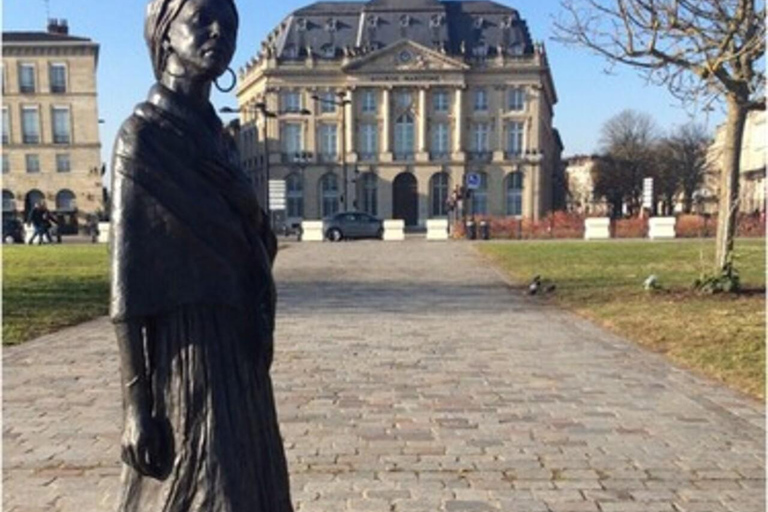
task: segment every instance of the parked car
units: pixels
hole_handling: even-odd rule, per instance
[[[323,219],[323,229],[326,238],[331,241],[340,241],[346,239],[369,238],[382,238],[383,234],[383,221],[376,217],[366,213],[356,212],[347,212],[345,213],[339,213]]]
[[[3,217],[2,232],[2,241],[5,243],[24,243],[25,230],[22,223],[19,219],[11,217]]]

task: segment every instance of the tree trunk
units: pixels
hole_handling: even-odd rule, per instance
[[[715,272],[720,273],[727,270],[732,261],[732,254],[736,229],[736,223],[739,206],[738,201],[739,195],[740,161],[744,127],[748,111],[744,103],[734,95],[729,95],[727,99],[727,118],[723,146],[721,178],[716,245],[716,251]]]

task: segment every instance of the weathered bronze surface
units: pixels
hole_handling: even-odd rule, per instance
[[[125,423],[121,449],[124,467],[118,511],[140,512],[292,512],[285,455],[279,431],[270,376],[276,299],[271,267],[276,254],[276,241],[251,185],[238,165],[235,151],[209,101],[211,85],[226,70],[235,51],[238,16],[233,0],[152,0],[147,7],[145,33],[157,82],[146,99],[122,125],[114,147],[113,167],[111,315],[115,325],[120,353]]]

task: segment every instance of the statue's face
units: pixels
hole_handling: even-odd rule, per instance
[[[227,68],[234,54],[237,34],[237,20],[235,12],[229,2],[210,0],[188,0],[169,28],[168,37],[171,48],[190,78],[197,77],[214,79],[222,74]]]

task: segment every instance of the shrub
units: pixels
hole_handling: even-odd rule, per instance
[[[612,238],[643,238],[647,236],[648,228],[648,222],[646,218],[627,218],[625,219],[617,219],[612,222]]]
[[[766,222],[765,215],[743,214],[745,215],[740,215],[737,221],[737,236],[744,237],[750,237],[755,238],[764,237],[766,234]]]
[[[675,229],[677,238],[688,238],[711,237],[715,235],[716,231],[716,218],[710,217],[708,218],[701,215],[688,214],[678,215]]]

